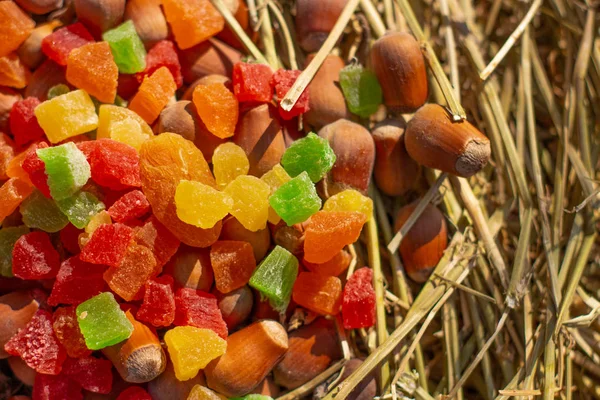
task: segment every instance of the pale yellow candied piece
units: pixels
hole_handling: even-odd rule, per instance
[[[187,400],[227,400],[227,397],[221,395],[213,391],[206,387],[199,385],[195,385],[192,389],[188,395]]]
[[[102,210],[102,211],[93,216],[85,227],[85,231],[79,235],[78,240],[81,249],[87,244],[87,243],[95,231],[100,225],[107,224],[111,224],[112,222],[110,215],[106,210]]]
[[[75,90],[48,100],[38,105],[34,110],[38,123],[44,131],[49,141],[53,144],[60,142],[68,138],[92,131],[98,127],[98,118],[94,104],[89,95],[84,90]]]
[[[200,369],[204,369],[209,362],[225,353],[227,346],[227,342],[216,334],[213,330],[197,328],[192,326],[178,326],[166,332],[164,340],[167,345],[168,352],[174,368],[176,378],[181,381],[188,380],[196,376]]]
[[[353,189],[348,189],[332,196],[324,202],[323,211],[330,211],[334,212],[343,211],[354,211],[363,213],[369,221],[373,214],[373,201],[368,197]]]
[[[292,179],[282,166],[278,163],[270,170],[265,173],[260,179],[269,185],[271,189],[271,195],[282,185]],[[270,206],[269,208],[268,221],[273,224],[279,223],[281,219],[277,213]]]
[[[254,232],[265,228],[267,224],[269,204],[268,199],[271,192],[269,185],[255,176],[244,175],[239,176],[225,188],[225,192],[229,194],[233,199],[234,204],[230,213],[247,229]]]
[[[210,229],[219,221],[223,219],[232,209],[234,202],[228,193],[218,191],[212,187],[196,181],[181,180],[176,189],[175,197],[176,211],[180,220],[189,224],[205,229]]]
[[[249,160],[244,150],[239,146],[231,142],[227,142],[222,144],[221,144],[215,149],[212,157],[213,171],[217,184],[220,189],[224,188],[238,176],[247,174],[249,170]]]
[[[106,104],[99,107],[99,118],[97,132],[97,139],[108,138],[130,145],[139,151],[143,142],[154,136],[152,129],[138,114],[126,108],[113,105]]]

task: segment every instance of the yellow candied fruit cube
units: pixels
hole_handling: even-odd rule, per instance
[[[138,114],[126,108],[113,105],[104,104],[99,107],[99,118],[97,132],[97,139],[104,138],[108,138],[130,145],[139,151],[143,142],[154,136],[152,129]]]
[[[254,232],[265,228],[267,224],[269,204],[268,200],[271,191],[269,185],[254,176],[244,175],[238,177],[225,188],[225,192],[232,197],[234,202],[233,207],[230,213],[247,229]]]
[[[224,188],[238,176],[247,174],[249,170],[249,161],[247,155],[241,147],[231,142],[227,142],[222,144],[221,144],[215,149],[212,157],[213,171],[217,184],[219,188]]]
[[[46,134],[49,141],[53,144],[60,142],[70,137],[76,136],[96,129],[98,125],[98,117],[96,113],[94,104],[89,95],[84,90],[75,90],[46,101],[37,106],[34,111],[38,122]]]
[[[167,346],[168,352],[174,368],[176,378],[181,381],[188,380],[196,376],[200,369],[204,369],[209,362],[225,353],[227,346],[227,342],[210,329],[203,329],[190,326],[179,326],[170,330],[165,334],[164,339]]]
[[[331,211],[335,212],[340,211],[354,211],[363,213],[367,218],[367,222],[372,217],[373,211],[373,201],[368,197],[353,189],[348,189],[330,197],[325,203],[323,207],[323,211]]]
[[[269,185],[271,189],[271,195],[282,185],[292,179],[285,170],[280,164],[276,164],[273,168],[265,173],[260,179]],[[269,207],[268,221],[273,224],[279,223],[281,219],[273,209]]]
[[[213,391],[206,387],[199,385],[195,385],[192,389],[188,395],[187,400],[227,400],[227,397],[221,395]]]
[[[234,202],[230,195],[219,191],[209,186],[196,181],[181,180],[176,189],[175,198],[177,216],[184,222],[205,229],[212,228],[215,224],[226,216],[232,209]]]

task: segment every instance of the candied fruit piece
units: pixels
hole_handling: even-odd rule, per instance
[[[51,233],[57,232],[64,228],[69,223],[68,219],[59,208],[55,201],[44,196],[38,191],[34,191],[20,206],[20,210],[22,217],[23,223],[30,228],[36,228]]]
[[[21,146],[27,143],[44,137],[45,133],[40,126],[34,113],[34,109],[41,103],[36,97],[28,97],[13,104],[10,114],[9,120],[11,132],[17,145]]]
[[[162,67],[151,75],[145,78],[134,97],[130,100],[129,109],[135,112],[145,120],[148,124],[152,124],[169,101],[174,95],[177,88],[174,80],[168,68]]]
[[[204,369],[209,362],[225,353],[227,346],[227,342],[213,331],[209,329],[204,329],[191,326],[178,326],[166,332],[164,339],[167,346],[170,358],[173,363],[175,374],[178,380],[183,381],[188,380],[197,375],[200,369]]]
[[[74,143],[69,142],[59,146],[44,148],[36,150],[38,156],[44,163],[45,167],[45,171],[48,176],[48,184],[52,197],[56,200],[61,200],[70,197],[82,188],[87,182],[91,175],[90,170],[90,166],[83,153],[77,147]]]
[[[6,170],[11,160],[14,156],[15,152],[15,144],[9,136],[1,132],[0,133],[0,180],[5,180],[8,178],[6,174]],[[0,88],[0,97],[2,97],[2,91]]]
[[[108,210],[108,212],[112,220],[116,222],[124,222],[142,217],[150,211],[150,205],[145,196],[140,190],[134,190],[125,194],[116,201]]]
[[[268,216],[270,188],[265,182],[253,176],[243,175],[238,177],[234,180],[225,188],[225,192],[233,198],[234,202],[231,213],[246,229],[254,232],[266,227]]]
[[[13,248],[18,239],[23,235],[27,234],[30,230],[25,226],[20,226],[16,227],[5,227],[0,229],[0,276],[12,277],[12,266]]]
[[[93,352],[86,347],[85,342],[78,325],[75,306],[69,306],[67,307],[61,307],[56,309],[53,315],[53,329],[56,336],[66,350],[69,357],[76,358],[87,357]]]
[[[322,179],[333,166],[336,160],[335,154],[328,141],[311,132],[307,136],[292,143],[283,155],[281,159],[281,164],[291,177],[296,177],[304,171],[307,172],[311,180],[316,183]]]
[[[309,91],[308,86],[303,92],[293,107],[290,111],[286,111],[282,108],[280,103],[301,73],[299,70],[290,70],[278,69],[273,75],[271,79],[271,86],[273,86],[276,94],[279,105],[278,111],[280,116],[285,120],[289,120],[293,118],[309,111]]]
[[[118,223],[113,224],[104,224],[98,227],[93,233],[90,239],[81,252],[81,260],[87,262],[95,264],[101,264],[113,267],[118,267],[126,253],[133,235],[133,229],[126,225]]]
[[[300,223],[305,221],[312,215],[319,211],[321,204],[321,200],[317,193],[314,185],[306,172],[302,173],[289,181],[281,185],[269,198],[269,203],[273,210],[285,221],[288,226]]]
[[[193,102],[200,118],[210,133],[222,139],[230,137],[234,135],[238,119],[239,109],[238,102],[233,93],[222,83],[211,83],[209,84],[200,84],[195,87],[193,94]]]
[[[63,373],[71,379],[76,382],[84,389],[91,392],[105,394],[111,393],[113,378],[111,361],[88,356],[83,358],[71,358],[66,360],[63,366]]]
[[[265,173],[260,179],[269,185],[271,189],[271,197],[284,183],[288,182],[292,179],[285,170],[280,164],[276,164],[273,168]],[[280,222],[281,218],[273,208],[269,205],[269,214],[268,221],[272,224],[277,224]],[[270,196],[269,201],[272,201]]]
[[[162,268],[177,251],[181,242],[163,225],[152,215],[147,220],[142,226],[136,229],[134,237],[135,242],[148,248],[153,252],[157,263],[157,268]]]
[[[183,85],[183,79],[178,55],[174,43],[169,40],[161,40],[151,48],[146,56],[146,68],[140,73],[136,74],[136,78],[139,83],[142,83],[145,77],[152,74],[161,67],[167,67],[171,73],[178,89]]]
[[[34,187],[27,183],[17,178],[12,178],[0,185],[0,223],[8,216],[13,213],[26,198],[34,191]]]
[[[173,323],[175,316],[175,300],[173,287],[174,281],[172,277],[168,275],[149,280],[145,284],[145,288],[143,302],[136,315],[139,320],[147,322],[156,327],[169,326]]]
[[[294,284],[293,291],[293,299],[295,303],[312,311],[318,314],[327,315],[335,315],[340,311],[342,294],[342,284],[339,278],[330,276],[325,276],[311,272],[301,272],[298,276]]]
[[[345,329],[354,329],[372,327],[375,323],[376,318],[375,309],[376,297],[372,282],[373,278],[373,272],[370,268],[364,267],[355,271],[348,280],[343,290],[342,307],[343,324]]]
[[[195,45],[208,39],[223,30],[225,21],[221,14],[216,10],[209,0],[163,0],[162,4],[166,18],[170,25],[177,43],[180,49],[187,49]]]
[[[104,278],[111,290],[127,301],[136,300],[141,298],[141,291],[145,283],[151,276],[156,275],[156,261],[151,250],[143,246],[136,244],[132,244],[126,250],[120,263],[117,267],[108,269],[104,274]]]
[[[45,171],[45,163],[38,157],[36,150],[49,147],[46,142],[39,142],[37,146],[29,151],[28,152],[21,165],[23,169],[28,175],[31,182],[46,198],[51,198],[50,189],[47,182],[48,177]]]
[[[16,53],[12,53],[0,58],[0,86],[7,86],[12,88],[21,89],[26,87],[29,82],[31,75],[30,71],[27,68],[22,62]]]
[[[69,83],[74,86],[85,91],[100,101],[106,103],[113,103],[117,92],[118,68],[113,59],[109,45],[104,42],[86,44],[71,51],[67,60],[66,78]]]
[[[215,285],[218,291],[222,293],[228,293],[247,284],[251,277],[256,267],[256,263],[253,249],[250,243],[241,241],[217,241],[211,246],[210,255],[211,264],[214,272]]]
[[[234,92],[236,97],[239,102],[271,102],[273,95],[271,81],[273,74],[272,69],[267,65],[263,64],[247,63],[240,62],[234,65],[232,76],[233,86]]]
[[[101,186],[116,190],[123,190],[128,188],[141,186],[139,162],[139,156],[137,152],[133,147],[115,140],[107,139],[100,139],[92,142],[91,149],[89,153],[88,158],[91,170],[91,176],[92,180]]]
[[[131,386],[120,393],[116,400],[152,400],[152,398],[147,391],[142,388],[138,386]]]
[[[175,294],[176,310],[174,325],[179,326],[189,325],[193,327],[210,329],[216,332],[221,338],[226,339],[228,332],[227,326],[222,317],[216,297],[212,294],[197,290],[186,288],[179,288]]]
[[[233,206],[233,200],[229,194],[217,190],[212,187],[199,182],[182,180],[177,187],[175,194],[175,201],[177,209],[177,216],[184,222],[204,229],[208,229],[212,228],[230,212]]]
[[[227,142],[219,145],[214,151],[212,158],[213,170],[217,184],[221,189],[225,187],[238,176],[247,174],[249,170],[249,161],[243,149],[237,145],[231,142]]]
[[[81,22],[78,22],[59,29],[47,36],[42,40],[41,49],[46,56],[55,62],[60,65],[66,66],[68,58],[72,50],[76,49],[84,45],[94,42],[94,39]]]
[[[223,400],[218,394],[211,390],[206,387],[197,384],[193,386],[193,387],[189,393],[186,400]]]
[[[323,206],[323,211],[354,211],[363,213],[367,219],[365,220],[369,221],[373,214],[373,201],[368,197],[353,189],[347,189],[328,198]]]
[[[102,292],[106,286],[102,276],[107,267],[101,265],[97,265],[85,262],[77,255],[62,262],[50,295],[48,299],[48,304],[55,306],[59,304],[78,304]]]
[[[339,73],[339,82],[347,104],[350,111],[355,114],[363,118],[367,118],[376,112],[383,101],[382,90],[375,73],[368,69],[363,68],[360,64],[351,64],[342,69]]]
[[[352,258],[350,254],[345,250],[340,250],[333,258],[328,261],[324,263],[319,264],[311,263],[305,260],[304,259],[303,264],[310,272],[314,272],[326,276],[338,276],[344,272],[348,268]]]
[[[64,374],[56,375],[36,374],[33,389],[32,400],[83,400],[82,389],[79,385]]]
[[[18,49],[21,44],[27,39],[35,27],[35,23],[15,2],[9,1],[4,2],[0,2],[0,21],[2,21],[2,29],[0,29],[0,57],[4,56]]]
[[[105,209],[104,203],[91,193],[85,191],[81,191],[70,197],[57,202],[57,204],[60,209],[67,217],[69,221],[76,227],[81,229],[85,228],[93,216],[94,216]]]
[[[126,74],[133,74],[144,70],[146,63],[145,61],[146,53],[144,46],[136,31],[134,24],[132,20],[128,20],[120,25],[102,34],[102,38],[110,45],[110,48],[119,72]]]
[[[66,351],[56,337],[52,328],[52,315],[47,311],[39,309],[36,313],[23,329],[21,330],[8,341],[5,346],[6,353],[21,357],[26,364],[40,374],[56,375],[60,373],[63,364],[67,357]]]
[[[60,266],[60,258],[58,253],[52,244],[49,235],[43,232],[35,231],[22,236],[16,241],[13,250],[12,267],[13,275],[22,279],[50,279],[56,277]]]

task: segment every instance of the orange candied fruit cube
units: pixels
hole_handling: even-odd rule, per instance
[[[31,75],[30,71],[22,63],[16,53],[12,53],[0,58],[0,86],[6,86],[19,89],[24,88],[29,82]]]
[[[193,93],[193,102],[202,121],[208,130],[214,135],[222,139],[230,137],[234,135],[238,119],[239,105],[235,95],[222,83],[211,83],[213,84],[201,85],[196,86]]]
[[[5,56],[14,51],[28,38],[35,26],[35,22],[13,1],[0,1],[0,21],[2,21],[2,29],[0,29],[0,57]]]
[[[301,272],[295,281],[292,294],[294,302],[301,306],[321,315],[335,315],[339,313],[341,307],[342,293],[342,284],[339,278],[331,276],[325,276],[310,272]]]
[[[319,211],[311,217],[306,227],[305,233],[304,252],[304,259],[310,263],[321,264],[325,263],[333,258],[342,250],[344,246],[354,243],[358,238],[363,226],[366,221],[366,215],[361,212],[352,212],[348,211],[338,212]]]
[[[11,138],[7,135],[1,132],[0,133],[0,181],[8,180],[7,170],[9,166],[11,160],[14,158],[16,150],[15,149],[15,144]]]
[[[140,115],[149,125],[153,123],[175,93],[177,87],[172,75],[167,67],[161,67],[150,76],[145,77],[136,94],[131,101],[128,108]]]
[[[12,214],[21,203],[25,199],[33,192],[34,188],[33,186],[17,178],[11,178],[0,187],[0,223],[8,216]]]
[[[210,255],[211,264],[213,269],[216,289],[222,293],[228,293],[247,284],[256,268],[256,264],[253,247],[250,243],[242,241],[223,241],[216,242],[211,246]]]
[[[345,250],[340,250],[333,258],[326,262],[321,264],[311,263],[305,260],[302,261],[304,265],[309,271],[325,276],[338,276],[348,269],[352,258],[349,252]]]
[[[162,0],[163,8],[167,20],[171,26],[175,39],[180,49],[186,49],[191,47],[210,38],[223,30],[225,22],[223,16],[214,7],[209,0]]]
[[[84,45],[71,51],[67,61],[66,78],[69,83],[93,96],[103,103],[113,103],[117,93],[118,77],[119,74],[117,65],[114,61],[108,42],[99,42]]]

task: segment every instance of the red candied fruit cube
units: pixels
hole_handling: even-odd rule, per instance
[[[97,265],[82,261],[79,256],[74,256],[62,262],[47,303],[53,306],[60,304],[76,305],[104,291],[106,285],[103,276],[106,266],[102,265]]]
[[[375,306],[376,298],[372,283],[373,275],[371,268],[364,267],[355,271],[352,276],[348,279],[343,291],[342,302],[342,308],[343,324],[345,329],[354,329],[370,327],[375,324]]]
[[[124,99],[129,99],[136,94],[138,90],[141,83],[138,80],[136,76],[138,74],[119,74],[117,90],[117,94]]]
[[[163,225],[152,215],[146,221],[141,227],[136,228],[134,240],[139,244],[148,248],[152,251],[155,257],[157,265],[155,266],[158,268],[162,268],[177,251],[181,242]]]
[[[38,139],[44,137],[45,133],[38,123],[37,119],[34,113],[34,109],[41,103],[39,99],[35,97],[27,97],[26,99],[16,102],[12,107],[9,118],[10,130],[13,135],[15,143],[19,146]]]
[[[12,262],[13,274],[18,278],[31,280],[42,279],[50,279],[56,277],[60,266],[60,256],[52,244],[47,233],[39,231],[35,231],[22,236],[17,240],[13,248],[12,255]]]
[[[85,390],[96,393],[107,394],[111,392],[113,379],[112,368],[112,362],[108,360],[91,357],[83,358],[70,358],[66,360],[63,366],[63,373],[71,379],[79,384]]]
[[[42,51],[46,56],[60,65],[66,66],[69,54],[73,50],[89,43],[93,43],[94,39],[82,23],[78,22],[77,23],[58,29],[51,34],[45,37],[42,41]]]
[[[152,397],[142,388],[138,386],[133,386],[128,388],[120,393],[116,400],[152,400]]]
[[[189,325],[201,328],[210,329],[226,340],[228,333],[227,325],[224,321],[215,296],[205,292],[188,288],[178,288],[175,298],[176,310],[174,325],[179,326],[185,326]]]
[[[138,190],[133,190],[120,197],[108,210],[108,212],[114,222],[123,222],[144,216],[150,209],[150,205],[144,194]]]
[[[58,375],[54,375],[36,374],[33,389],[32,400],[82,400],[83,396],[79,385],[64,374]]]
[[[63,364],[67,357],[66,351],[54,333],[52,325],[52,313],[40,309],[35,314],[23,329],[22,329],[7,342],[4,347],[5,351],[9,354],[21,357],[26,364],[40,374],[56,375],[60,373]]]
[[[135,75],[138,83],[141,84],[146,76],[150,76],[157,70],[163,66],[168,68],[172,75],[177,87],[180,88],[183,84],[183,80],[179,58],[174,43],[168,40],[162,40],[152,47],[148,52],[146,58],[146,67],[144,71],[140,72]]]
[[[74,255],[80,253],[79,238],[80,234],[84,233],[84,229],[79,229],[70,223],[66,226],[59,232],[60,239],[64,249],[65,249],[70,253]]]
[[[273,71],[268,65],[262,64],[254,64],[240,62],[234,65],[232,76],[234,93],[239,102],[271,102],[273,95],[273,89],[271,86],[271,80],[273,76]]]
[[[53,316],[53,329],[58,339],[65,348],[69,357],[76,358],[86,357],[92,354],[92,351],[87,348],[85,341],[78,324],[75,306],[68,306],[55,309]]]
[[[118,223],[113,224],[102,224],[95,230],[90,239],[82,250],[80,256],[82,261],[94,264],[101,264],[113,267],[118,267],[126,252],[133,235],[133,229],[126,225]]]
[[[174,321],[176,308],[173,287],[174,281],[172,277],[168,275],[163,276],[150,280],[146,282],[143,302],[136,315],[138,320],[147,322],[156,327],[167,326],[171,325]]]
[[[279,103],[279,115],[285,120],[289,120],[293,118],[309,111],[309,90],[307,87],[303,92],[296,103],[290,111],[286,111],[282,108],[280,103],[301,73],[299,70],[290,70],[278,69],[273,75],[271,81],[271,85],[274,89]]]
[[[94,141],[79,142],[78,147],[86,156],[90,165],[92,180],[101,186],[107,187],[114,190],[121,190],[133,187],[140,187],[141,185],[139,162],[139,156],[136,150],[132,147],[126,144],[109,139],[102,139]]]
[[[36,150],[49,147],[47,143],[42,141],[37,144],[36,147],[31,149],[27,154],[21,165],[23,169],[29,176],[31,182],[46,198],[51,198],[50,190],[47,181],[48,177],[45,171],[45,163],[38,157]]]

